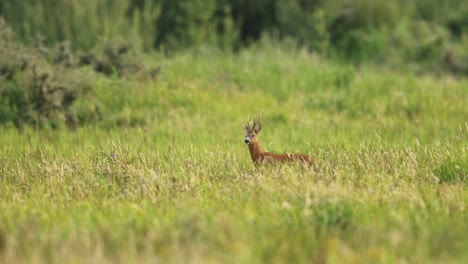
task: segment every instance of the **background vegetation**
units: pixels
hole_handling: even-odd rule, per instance
[[[251,1],[44,1],[0,1],[0,56],[0,262],[120,262],[236,262],[390,263],[399,262],[442,263],[467,263],[468,141],[468,83],[466,79],[467,1]],[[261,112],[265,123],[260,140],[265,149],[277,152],[306,152],[318,161],[313,169],[295,165],[254,168],[244,144],[241,121]]]
[[[397,68],[418,68],[415,70],[442,70],[466,75],[468,71],[467,37],[468,23],[468,4],[462,0],[447,0],[442,2],[434,0],[391,1],[305,0],[280,1],[276,0],[247,1],[243,0],[203,0],[199,1],[139,0],[96,1],[88,0],[57,1],[51,0],[31,0],[19,1],[8,0],[0,2],[0,13],[11,23],[21,40],[31,42],[39,34],[46,36],[46,42],[50,44],[69,39],[76,50],[93,48],[100,39],[108,37],[118,37],[123,38],[146,50],[155,48],[169,50],[205,45],[211,45],[235,50],[257,41],[266,33],[276,39],[286,39],[324,55],[356,62],[369,61]]]

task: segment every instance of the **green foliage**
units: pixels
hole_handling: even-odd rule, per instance
[[[29,124],[40,126],[50,126],[55,127],[65,123],[74,127],[78,122],[76,114],[72,110],[73,103],[90,89],[90,83],[86,82],[87,78],[85,72],[77,71],[66,67],[67,60],[66,51],[64,52],[65,56],[58,61],[56,66],[52,66],[41,53],[41,49],[26,48],[15,41],[10,29],[4,25],[0,25],[0,116],[0,124],[12,123],[18,126]],[[59,55],[53,58],[58,59]]]
[[[12,26],[22,40],[32,42],[39,33],[45,36],[48,46],[68,39],[74,48],[91,49],[103,37],[120,37],[132,42],[139,47],[148,49],[153,46],[156,29],[156,21],[160,13],[159,5],[151,1],[140,1],[140,6],[133,5],[131,0],[106,0],[102,1],[86,0],[59,1],[51,0],[34,1],[36,0],[14,1],[7,0],[0,3],[0,12]]]
[[[102,39],[124,39],[138,49],[151,50],[155,48],[170,53],[176,50],[213,46],[235,51],[262,40],[262,36],[269,35],[272,41],[288,41],[322,55],[357,63],[366,62],[402,70],[449,72],[465,76],[468,71],[468,56],[465,49],[468,29],[468,3],[462,0],[450,0],[441,2],[436,0],[386,1],[362,0],[353,1],[345,0],[320,1],[316,0],[293,0],[289,1],[269,0],[254,1],[236,0],[222,0],[180,1],[158,0],[77,1],[26,0],[21,2],[8,0],[0,2],[0,14],[6,17],[22,40],[32,42],[37,34],[44,34],[48,46],[60,41],[69,40],[73,49],[91,49]]]
[[[125,80],[104,77],[93,80],[93,95],[99,103],[100,122],[88,123],[75,129],[37,130],[27,127],[22,130],[7,126],[0,127],[0,258],[5,263],[38,262],[108,262],[202,262],[332,263],[463,262],[468,257],[466,249],[468,191],[457,166],[464,170],[468,154],[467,80],[445,76],[417,75],[367,67],[356,68],[341,62],[327,60],[305,49],[296,49],[289,42],[279,43],[265,40],[235,53],[208,49],[180,52],[168,56],[157,54],[145,56],[143,62],[157,62],[165,66],[157,80]],[[241,121],[257,113],[263,113],[262,147],[269,151],[306,153],[318,160],[314,168],[291,165],[255,168],[244,143]],[[86,110],[85,100],[75,100],[74,107]],[[49,51],[51,59],[64,57]]]
[[[291,38],[297,40],[298,43],[303,46],[308,46],[323,53],[327,52],[329,39],[328,33],[326,30],[326,23],[323,10],[321,12],[317,12],[319,1],[304,2],[298,1],[278,1],[275,7],[275,11],[277,20],[277,26],[273,29],[278,31],[282,38]]]
[[[11,123],[18,127],[25,125],[33,125],[39,127],[50,126],[54,128],[66,124],[69,128],[100,120],[103,114],[112,114],[121,115],[121,105],[111,111],[95,95],[93,90],[98,89],[96,84],[98,77],[92,72],[101,73],[110,77],[150,79],[157,78],[161,70],[160,66],[148,70],[142,63],[142,56],[130,42],[115,40],[108,40],[100,42],[95,48],[87,52],[74,52],[70,47],[69,42],[61,42],[50,48],[45,45],[43,38],[38,38],[33,46],[25,46],[17,42],[10,28],[3,24],[0,28],[0,44],[2,48],[0,52],[0,95],[2,100],[0,104],[0,124],[7,124]],[[144,122],[139,119],[138,124]],[[122,123],[120,120],[114,123]]]
[[[356,61],[373,58],[375,51],[373,44],[368,38],[373,34],[378,34],[378,32],[386,27],[393,27],[396,22],[397,3],[389,1],[373,1],[362,0],[354,1],[352,5],[346,1],[333,1],[325,7],[327,11],[329,21],[328,26],[330,37],[330,41],[333,46],[334,50],[339,56]]]
[[[407,24],[401,24],[394,33],[390,39],[393,45],[388,51],[390,54],[394,54],[397,59],[399,54],[404,55],[405,60],[419,63],[420,70],[423,69],[437,70],[444,67],[443,62],[445,53],[446,53],[450,36],[446,29],[436,24],[423,21],[412,21]],[[395,64],[400,65],[402,61]]]
[[[450,183],[454,184],[459,183],[464,184],[468,184],[468,159],[460,160],[452,160],[448,159],[442,163],[439,167],[434,170],[434,174],[437,176],[441,183]]]
[[[331,229],[346,230],[351,227],[353,219],[353,207],[343,202],[336,204],[330,202],[326,202],[325,204],[318,205],[314,208],[315,220],[314,224],[316,224],[321,228],[325,228],[325,230]]]
[[[121,77],[126,76],[130,76],[142,71],[144,67],[143,66],[140,59],[141,55],[137,53],[131,43],[117,40],[110,40],[100,43],[91,51],[80,54],[76,65],[77,67],[91,65],[94,71],[108,75],[116,75]]]
[[[191,0],[175,1],[165,0],[163,3],[161,16],[158,22],[159,33],[156,41],[157,45],[164,45],[168,48],[175,48],[208,45],[223,46],[230,47],[235,43],[229,43],[230,41],[235,42],[236,38],[232,22],[229,21],[230,18],[229,9],[220,9],[217,5],[216,0],[190,1]],[[226,42],[226,38],[222,40],[224,35],[233,39]],[[219,16],[215,15],[219,12]]]

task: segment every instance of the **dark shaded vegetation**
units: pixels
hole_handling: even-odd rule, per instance
[[[16,42],[10,28],[0,24],[0,94],[1,98],[0,109],[0,123],[12,123],[17,126],[28,124],[43,126],[47,124],[54,127],[63,122],[71,126],[77,125],[77,117],[73,112],[71,107],[77,98],[87,92],[90,88],[90,83],[85,80],[89,78],[81,78],[85,73],[69,68],[67,58],[57,54],[50,64],[47,59],[49,53],[44,53],[40,46],[34,47],[24,47]]]
[[[32,42],[37,34],[45,34],[48,46],[60,41],[69,40],[73,49],[91,50],[102,37],[121,38],[144,50],[161,49],[168,52],[207,45],[230,50],[238,50],[268,35],[271,41],[286,41],[326,56],[358,63],[371,62],[402,70],[449,72],[459,75],[468,75],[468,54],[466,50],[468,36],[468,5],[466,1],[452,0],[442,2],[433,0],[392,1],[302,0],[285,1],[273,0],[248,1],[242,0],[208,0],[196,1],[184,0],[176,1],[162,0],[76,1],[19,1],[8,0],[0,2],[0,13],[11,23],[21,40]]]
[[[38,38],[33,45],[23,45],[17,41],[14,34],[4,21],[0,21],[0,124],[12,124],[18,127],[26,125],[56,128],[65,124],[69,127],[75,127],[84,123],[100,119],[99,102],[92,96],[93,80],[96,80],[94,73],[101,73],[112,76],[123,77],[140,72],[144,68],[138,60],[138,56],[134,56],[132,46],[128,43],[116,41],[109,41],[99,45],[91,51],[78,53],[72,51],[68,42],[61,42],[50,48],[44,45],[43,38]],[[81,103],[79,107],[75,107],[75,102],[81,98]]]

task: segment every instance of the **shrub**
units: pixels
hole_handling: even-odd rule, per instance
[[[41,126],[49,125],[55,127],[64,124],[71,126],[77,125],[76,115],[72,109],[72,105],[79,97],[84,95],[90,88],[85,71],[81,71],[58,64],[54,66],[47,61],[40,49],[32,47],[25,47],[16,42],[11,30],[2,20],[0,27],[0,124],[12,123],[18,126],[29,124]]]
[[[93,51],[89,52],[82,52],[79,57],[76,67],[90,65],[94,71],[108,75],[116,75],[120,77],[127,76],[141,71],[143,68],[140,58],[131,43],[124,41],[114,39],[99,43]]]
[[[159,30],[157,33],[156,46],[159,47],[163,46],[170,49],[177,48],[188,48],[208,45],[219,46],[225,48],[235,48],[238,44],[238,26],[235,26],[231,16],[231,6],[215,0],[192,1],[188,0],[172,1],[164,0],[162,6],[162,10],[161,15],[158,20],[157,27]]]

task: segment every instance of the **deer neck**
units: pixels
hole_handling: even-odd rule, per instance
[[[259,143],[257,142],[251,145],[248,145],[251,157],[254,162],[258,160],[263,154],[263,152]]]

